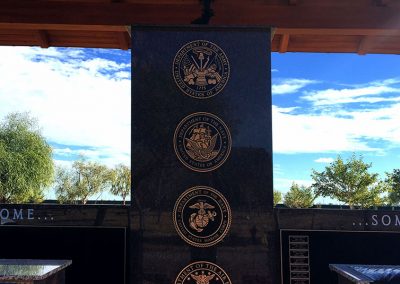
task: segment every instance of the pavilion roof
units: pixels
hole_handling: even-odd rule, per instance
[[[371,53],[390,54],[400,54],[400,0],[215,0],[210,4],[214,15],[209,21],[208,25],[261,26],[270,26],[275,27],[271,50],[281,52],[343,52],[363,54]],[[203,7],[200,0],[0,0],[0,45],[22,45],[47,47],[51,46],[117,48],[122,49],[130,49],[130,39],[127,27],[132,24],[171,25],[188,25],[201,16]]]

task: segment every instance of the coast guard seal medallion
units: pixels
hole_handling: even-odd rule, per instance
[[[179,274],[175,281],[175,284],[232,284],[231,280],[224,270],[215,264],[210,262],[202,261],[198,261],[200,262],[195,262],[185,267]]]
[[[212,188],[204,186],[196,186],[185,191],[178,199],[175,204],[173,212],[173,219],[176,230],[182,239],[191,245],[198,247],[208,247],[214,245],[222,240],[228,232],[232,221],[232,216],[230,207],[224,196],[219,192]]]
[[[201,172],[206,172],[214,170],[221,166],[229,156],[231,148],[231,136],[228,128],[222,120],[213,114],[202,112],[198,112],[190,115],[184,118],[178,125],[175,131],[173,143],[174,145],[175,152],[178,158],[185,166],[194,171]]]
[[[228,59],[223,50],[218,46],[211,42],[203,40],[197,40],[188,43],[179,50],[174,59],[173,66],[173,76],[177,85],[183,93],[194,98],[204,99],[205,98],[209,98],[221,92],[229,80],[230,67]]]

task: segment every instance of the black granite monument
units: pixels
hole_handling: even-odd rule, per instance
[[[270,31],[266,28],[172,27],[134,27],[132,31],[132,136],[133,206],[138,221],[132,225],[132,266],[135,283],[173,283],[177,284],[216,283],[227,284],[274,283],[273,274],[267,260],[270,252],[266,230],[271,215],[273,203],[270,56]]]

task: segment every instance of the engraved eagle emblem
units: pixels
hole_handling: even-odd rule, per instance
[[[205,128],[203,124],[199,124],[201,125],[196,126],[192,129],[190,138],[185,138],[187,143],[186,145],[189,153],[194,159],[203,161],[212,159],[219,153],[214,151],[219,133],[214,135],[215,136],[211,136],[211,131],[209,127]]]
[[[198,213],[192,213],[190,216],[189,221],[190,227],[198,232],[202,232],[207,225],[208,225],[210,220],[212,221],[216,220],[214,219],[217,215],[218,214],[214,211],[210,211],[210,210],[206,211],[206,209],[214,209],[215,207],[205,202],[201,201],[193,205],[189,206],[189,208],[194,209],[198,209]]]
[[[211,274],[207,276],[208,275],[204,275],[204,271],[201,275],[191,275],[191,276],[196,282],[196,284],[209,284],[210,280],[212,280],[215,276],[215,274]]]
[[[185,61],[186,64],[183,68],[184,76],[184,80],[187,84],[201,87],[209,85],[215,85],[221,81],[222,77],[217,71],[217,66],[214,62],[216,58],[213,58],[213,52],[206,48],[195,48],[191,51],[195,54],[195,58],[193,55],[187,57]]]

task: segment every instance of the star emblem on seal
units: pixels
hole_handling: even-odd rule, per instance
[[[213,263],[205,261],[198,261],[200,262],[195,262],[188,265],[180,272],[175,281],[175,284],[232,284],[231,280],[225,271],[217,265]]]
[[[200,247],[209,247],[214,245],[221,241],[226,235],[230,228],[232,220],[232,213],[228,202],[224,196],[218,191],[210,187],[202,186],[196,186],[189,189],[182,193],[175,204],[173,212],[173,219],[175,227],[178,233],[183,240],[193,246]]]
[[[232,141],[229,130],[225,123],[218,117],[210,113],[198,112],[187,116],[179,123],[175,131],[173,142],[175,152],[178,158],[185,166],[194,171],[201,172],[206,172],[214,170],[221,166],[226,160],[230,154]]]
[[[173,77],[180,90],[185,94],[193,98],[204,99],[212,97],[216,95],[222,91],[226,85],[228,81],[230,73],[230,65],[227,57],[223,50],[217,45],[209,41],[203,40],[197,40],[185,44],[177,53],[173,62]]]

